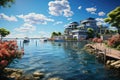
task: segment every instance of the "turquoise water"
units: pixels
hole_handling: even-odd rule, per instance
[[[95,57],[94,55],[91,55],[87,53],[87,52],[83,50],[83,46],[87,43],[85,42],[40,42],[40,40],[36,39],[32,39],[34,40],[30,40],[30,42],[23,45],[22,42],[22,40],[18,40],[18,45],[22,47],[24,47],[25,52],[24,56],[20,59],[16,59],[8,66],[14,68],[19,68],[24,70],[25,74],[30,74],[34,72],[35,71],[40,71],[45,73],[45,80],[48,78],[53,77],[59,77],[65,80],[120,80],[120,74],[117,72],[113,70],[108,70],[110,69],[105,68],[104,64],[100,63]]]

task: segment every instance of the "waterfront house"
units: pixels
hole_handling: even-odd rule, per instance
[[[94,29],[95,32],[99,32],[99,29],[96,23],[98,22],[94,19],[96,18],[90,18],[92,17],[88,18],[84,20],[80,21],[80,25],[84,26],[84,28],[87,28],[85,29],[90,28]]]
[[[69,39],[71,40],[72,39],[80,41],[80,40],[88,38],[87,37],[87,30],[88,28],[92,28],[95,32],[96,33],[100,32],[99,31],[99,29],[97,25],[96,24],[97,20],[96,22],[95,18],[87,18],[87,19],[80,21],[80,26],[77,22],[73,22],[68,25],[65,29],[64,34],[66,40],[70,40]]]
[[[71,23],[66,27],[64,32],[64,36],[66,40],[71,39],[73,39],[73,35],[72,31],[75,30],[77,30],[77,26],[80,25],[76,22],[73,22]]]
[[[79,41],[84,40],[82,39],[86,39],[87,35],[87,31],[85,27],[84,29],[84,26],[79,26],[77,27],[78,29],[77,30],[73,30],[72,32],[73,36],[73,39],[75,39]]]

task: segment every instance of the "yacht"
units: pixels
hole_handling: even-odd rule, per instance
[[[23,43],[26,43],[30,41],[31,40],[27,37],[25,37],[23,41]]]

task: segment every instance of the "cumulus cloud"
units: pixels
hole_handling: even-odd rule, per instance
[[[49,14],[56,16],[58,16],[62,15],[66,17],[69,17],[73,15],[73,11],[72,13],[71,8],[69,4],[68,0],[54,0],[56,1],[51,1],[48,3],[49,9]]]
[[[14,16],[8,16],[3,13],[0,14],[0,19],[1,19],[9,21],[17,21],[17,18]]]
[[[71,20],[73,18],[67,18],[67,20]]]
[[[7,38],[22,38],[26,37],[24,33],[10,33],[10,34],[5,37]]]
[[[96,12],[97,8],[93,7],[89,8],[86,8],[86,11],[92,14],[96,14]]]
[[[97,24],[98,25],[107,25],[107,23],[105,23],[103,18],[96,18]]]
[[[106,14],[102,11],[97,14],[100,16],[104,16]]]
[[[18,17],[23,19],[25,23],[34,24],[47,24],[47,22],[53,22],[54,20],[50,18],[49,18],[42,14],[30,13],[26,15],[18,15]]]
[[[19,32],[32,32],[36,30],[36,27],[31,24],[25,23],[20,27],[18,28],[13,29],[16,31]]]
[[[78,9],[80,10],[82,7],[83,6],[79,6]]]
[[[53,24],[53,25],[62,24],[64,22],[60,21],[58,21]]]

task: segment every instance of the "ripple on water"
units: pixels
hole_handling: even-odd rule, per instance
[[[104,65],[99,63],[95,58],[93,55],[88,54],[82,49],[85,43],[83,42],[70,42],[56,43],[52,42],[42,43],[38,40],[37,44],[36,45],[36,40],[31,40],[29,44],[24,45],[25,50],[25,54],[22,58],[21,60],[18,60],[11,64],[10,65],[9,67],[15,68],[19,68],[24,69],[25,72],[27,73],[31,73],[35,71],[42,71],[46,73],[45,78],[46,76],[45,80],[50,77],[59,77],[65,80],[105,80],[103,79],[110,80],[120,80],[116,78],[118,77],[118,75],[110,75],[109,71],[107,71],[104,67]],[[113,72],[112,72],[113,74],[117,74],[119,73]],[[108,77],[110,76],[111,78]]]

